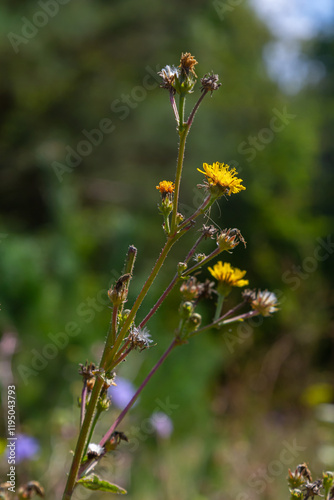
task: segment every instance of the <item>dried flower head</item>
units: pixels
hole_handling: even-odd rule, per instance
[[[213,293],[215,293],[214,287],[215,285],[216,284],[208,279],[206,279],[204,283],[202,283],[199,299],[201,298],[206,299],[210,299]]]
[[[150,337],[149,331],[146,327],[142,328],[142,329],[138,327],[133,327],[129,334],[128,339],[130,342],[131,347],[135,349],[139,349],[141,351],[149,347],[149,344],[153,342],[153,341]]]
[[[217,74],[211,73],[213,74],[205,74],[203,78],[201,80],[202,88],[201,86],[201,91],[207,91],[205,92],[211,91],[211,96],[213,91],[217,90],[223,84],[219,83],[218,84],[219,77]]]
[[[319,480],[316,480],[312,483],[307,482],[303,487],[302,489],[304,492],[304,499],[306,500],[310,497],[314,498],[314,496],[319,496],[324,497],[322,496],[324,495],[320,494],[320,491],[323,487],[323,483],[321,479],[317,479]]]
[[[230,229],[225,228],[222,232],[217,235],[217,243],[221,251],[228,251],[234,249],[240,242],[241,241],[244,245],[246,248],[246,243],[244,239],[239,230],[235,228],[231,229]]]
[[[127,300],[128,290],[128,285],[130,280],[132,276],[130,273],[127,273],[123,275],[116,281],[115,285],[108,290],[108,294],[109,298],[114,305],[114,306],[118,306],[125,302]]]
[[[299,464],[296,468],[295,473],[300,475],[304,477],[310,482],[312,482],[312,478],[311,473],[306,463],[305,462],[301,464]]]
[[[230,291],[232,287],[242,287],[248,285],[249,281],[242,278],[245,276],[246,272],[241,270],[237,268],[233,268],[229,263],[223,263],[220,261],[215,264],[213,268],[207,267],[211,274],[218,282],[217,291],[223,295],[227,295]]]
[[[175,87],[174,89],[175,78],[179,76],[179,71],[176,67],[167,65],[163,68],[162,68],[160,72],[158,72],[158,75],[162,77],[163,82],[160,86],[161,88],[165,88],[171,91],[175,94]]]
[[[197,299],[201,293],[203,284],[197,281],[196,277],[192,276],[187,280],[188,281],[183,282],[180,288],[180,292],[182,293],[184,300],[189,301],[191,301]]]
[[[181,70],[181,74],[185,76],[189,76],[189,72],[193,74],[196,79],[198,77],[197,76],[194,70],[194,66],[198,63],[194,57],[188,52],[186,54],[182,53],[179,67]]]
[[[84,366],[81,362],[79,365],[79,374],[82,376],[84,380],[88,380],[94,378],[98,370],[95,364],[91,362],[89,365],[87,360]]]
[[[203,283],[197,281],[196,277],[190,276],[188,280],[181,285],[180,290],[183,296],[184,300],[188,301],[192,301],[196,300],[197,301],[202,298],[210,298],[213,292],[214,282],[207,280]]]
[[[256,311],[263,316],[268,316],[278,310],[278,303],[276,295],[274,293],[267,290],[263,291],[259,290],[257,292],[254,290],[250,294],[248,290],[248,300],[250,301],[252,309]]]
[[[197,169],[200,172],[205,174],[206,178],[206,182],[204,186],[216,197],[224,195],[229,195],[234,194],[246,189],[242,184],[242,179],[237,178],[237,173],[235,168],[230,169],[229,165],[222,163],[216,162],[211,165],[206,163],[203,164],[204,171]]]
[[[45,492],[43,487],[41,486],[39,482],[35,481],[30,481],[24,485],[19,488],[18,493],[19,494],[19,498],[30,499],[37,495],[41,497],[45,497]]]
[[[207,225],[204,224],[201,230],[205,238],[205,239],[212,238],[217,231],[217,229],[212,225],[207,226]]]

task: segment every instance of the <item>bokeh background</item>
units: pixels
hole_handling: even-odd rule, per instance
[[[168,63],[177,65],[182,52],[190,51],[200,63],[195,68],[200,77],[212,70],[219,74],[223,86],[202,104],[188,140],[181,196],[184,212],[197,205],[201,163],[226,162],[237,167],[247,190],[213,208],[210,215],[220,227],[238,227],[247,241],[247,250],[240,246],[229,257],[231,264],[246,270],[251,286],[276,291],[282,305],[278,314],[258,325],[250,325],[242,335],[234,326],[228,332],[212,331],[179,348],[165,363],[120,429],[129,434],[130,444],[104,460],[99,474],[127,488],[129,499],[197,500],[287,498],[287,470],[306,460],[315,475],[334,467],[333,368],[333,210],[332,204],[334,108],[334,3],[322,0],[316,6],[300,1],[220,0],[208,1],[96,0],[42,1],[3,0],[1,4],[0,163],[1,395],[2,399],[1,436],[6,436],[6,385],[17,385],[17,430],[21,435],[17,461],[17,484],[33,479],[42,482],[49,500],[60,498],[75,441],[79,415],[77,400],[81,390],[77,364],[98,360],[111,314],[104,295],[112,282],[120,275],[129,243],[138,247],[138,256],[128,304],[132,304],[164,241],[155,186],[160,180],[173,178],[177,151],[177,135],[167,92],[159,88],[156,72]],[[119,371],[125,393],[137,387],[168,345],[176,328],[180,293],[176,290],[148,325],[155,345],[146,352],[134,353]],[[191,239],[176,247],[138,315],[143,317],[168,281]],[[98,428],[96,442],[119,411],[115,405]],[[107,494],[78,490],[74,498],[105,498]],[[2,439],[1,477],[5,478],[8,468]],[[73,321],[81,331],[75,336],[62,335]],[[160,427],[151,421],[155,412],[168,414]],[[189,112],[199,95],[199,85],[186,105]],[[230,297],[230,306],[238,301],[237,291]],[[210,307],[202,312],[207,319],[212,312]],[[105,133],[95,133],[103,125]]]

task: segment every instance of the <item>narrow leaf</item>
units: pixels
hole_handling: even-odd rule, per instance
[[[121,494],[127,494],[126,490],[118,486],[107,481],[100,479],[97,475],[93,474],[95,475],[88,476],[78,480],[77,483],[80,484],[88,489],[93,490],[98,490],[112,493]]]

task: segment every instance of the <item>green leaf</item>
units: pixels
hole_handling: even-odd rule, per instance
[[[121,494],[126,494],[127,491],[120,487],[107,481],[100,479],[97,475],[93,474],[95,475],[88,476],[78,480],[77,483],[91,490],[98,490],[112,493]]]

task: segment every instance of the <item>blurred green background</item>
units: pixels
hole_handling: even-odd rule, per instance
[[[2,432],[5,437],[6,385],[16,383],[18,430],[39,440],[40,453],[18,464],[17,481],[38,480],[45,486],[48,500],[60,498],[78,426],[79,363],[98,360],[111,315],[105,292],[121,272],[129,243],[139,249],[129,300],[130,306],[164,243],[156,186],[161,179],[173,180],[177,150],[177,136],[167,91],[160,89],[155,73],[167,64],[178,64],[181,52],[190,51],[199,62],[195,69],[200,78],[211,70],[219,74],[223,86],[203,103],[195,119],[187,145],[181,197],[183,212],[188,216],[199,201],[197,185],[204,178],[197,170],[205,162],[226,162],[236,167],[248,189],[212,208],[211,217],[221,227],[238,227],[247,241],[247,250],[240,245],[229,258],[231,264],[246,270],[251,286],[276,291],[281,303],[281,311],[240,337],[236,326],[229,329],[236,339],[232,347],[222,332],[212,331],[179,348],[165,363],[120,429],[129,434],[130,444],[104,460],[99,473],[126,488],[130,499],[197,500],[287,498],[286,470],[306,460],[315,473],[334,467],[333,422],[333,283],[332,206],[334,106],[334,38],[330,26],[301,42],[301,57],[307,69],[299,89],[293,91],[270,77],[264,55],[277,39],[247,1],[141,1],[72,0],[67,2],[3,0],[0,9],[1,28],[0,137],[0,233]],[[176,290],[148,325],[156,346],[142,353],[134,353],[119,372],[137,387],[168,345],[176,328],[180,293]],[[194,240],[185,238],[175,249],[139,313],[139,319],[148,311]],[[170,415],[175,429],[169,439],[158,438],[146,424],[151,414],[169,401],[173,405]],[[52,341],[74,321],[82,331],[57,349]],[[116,408],[101,422],[96,441],[117,413]],[[199,84],[187,103],[188,113],[199,96]],[[278,73],[284,76],[288,61],[282,57]],[[89,498],[89,491],[77,491],[75,499]],[[9,469],[3,454],[1,478]],[[232,293],[229,305],[237,303],[239,291]],[[104,498],[104,494],[92,493],[91,498]],[[95,132],[102,126],[106,133]]]

